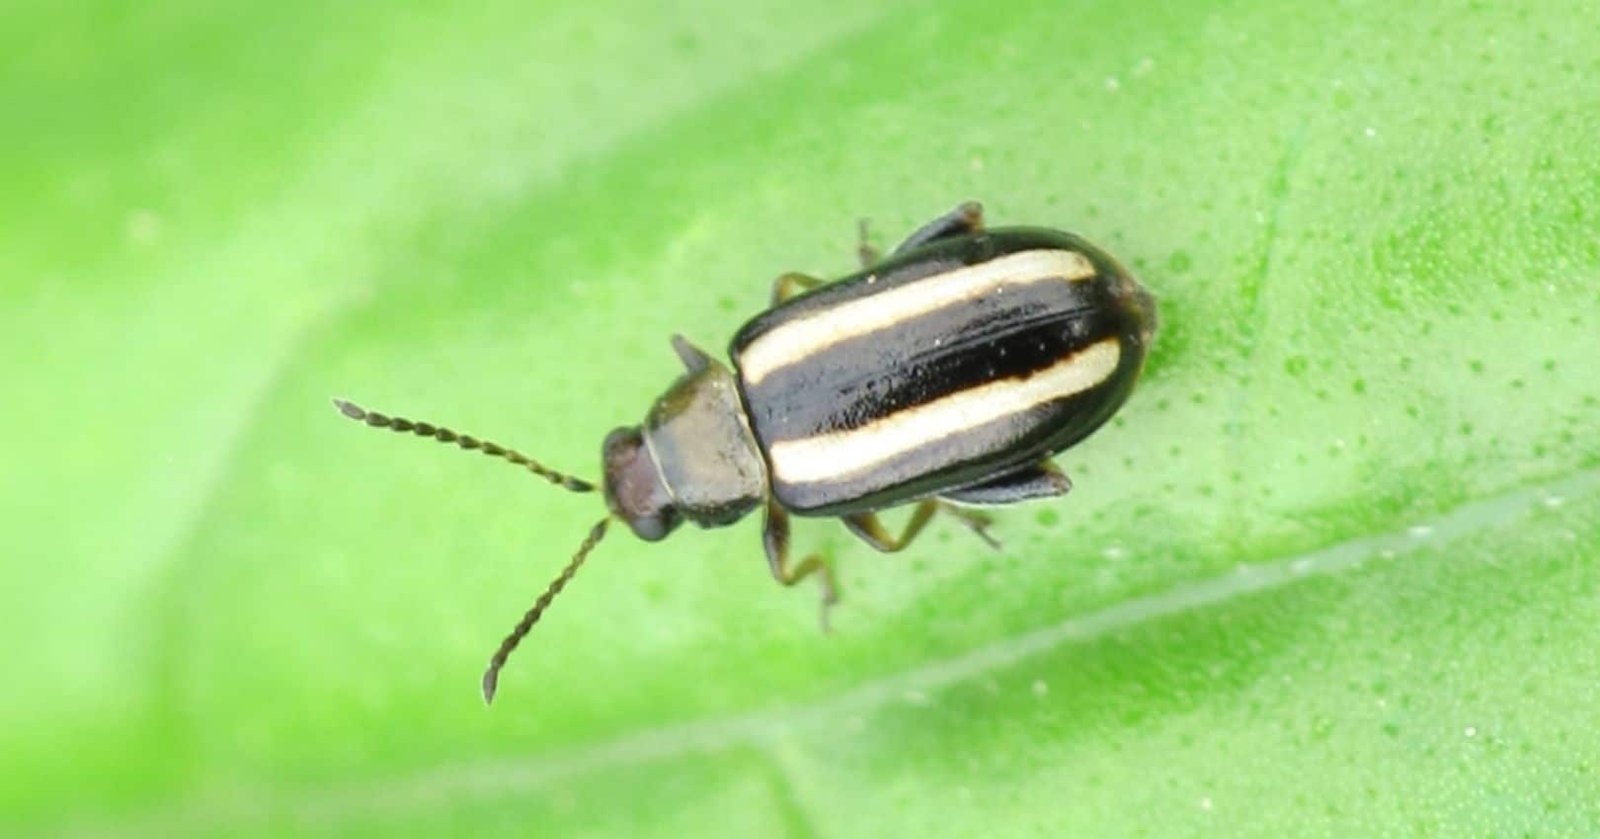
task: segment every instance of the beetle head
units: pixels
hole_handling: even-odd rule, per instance
[[[625,521],[638,537],[647,541],[657,541],[664,538],[681,523],[682,519],[662,478],[660,467],[643,439],[641,427],[635,426],[614,429],[603,443],[604,493],[608,507],[615,515]]]

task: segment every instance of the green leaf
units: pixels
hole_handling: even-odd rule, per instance
[[[213,7],[168,0],[127,8],[14,10],[1,37],[0,382],[4,384],[0,608],[11,644],[0,674],[0,827],[6,835],[1037,835],[1041,836],[1592,835],[1599,833],[1600,381],[1600,33],[1583,4],[996,4],[609,4]],[[998,554],[949,524],[898,556],[877,556],[827,521],[801,525],[795,538],[838,564],[846,597],[826,638],[815,629],[815,592],[768,579],[755,521],[651,545],[612,536],[512,660],[490,711],[476,694],[484,659],[603,511],[507,468],[353,426],[328,407],[330,395],[477,433],[590,477],[606,430],[636,421],[674,373],[669,334],[721,347],[782,271],[846,272],[860,215],[883,244],[969,196],[985,200],[991,223],[1045,224],[1082,232],[1125,260],[1161,298],[1163,327],[1143,385],[1114,424],[1061,459],[1078,487],[1066,500],[1001,512]]]

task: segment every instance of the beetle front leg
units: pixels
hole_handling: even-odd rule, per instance
[[[837,582],[832,568],[816,553],[809,555],[796,566],[791,568],[789,564],[789,538],[790,532],[787,512],[775,501],[769,499],[766,508],[766,518],[763,531],[763,542],[772,576],[784,586],[791,587],[814,574],[820,574],[819,583],[821,594],[819,609],[819,623],[823,632],[830,632],[828,619],[829,611],[838,601]]]
[[[788,300],[797,295],[822,285],[823,281],[814,277],[798,272],[789,272],[778,277],[773,284],[771,298],[771,304],[775,306]]]

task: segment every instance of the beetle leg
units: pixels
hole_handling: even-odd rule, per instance
[[[948,213],[926,224],[914,232],[893,251],[897,255],[942,238],[981,232],[984,226],[982,203],[975,201],[966,201]]]
[[[963,509],[938,499],[929,499],[919,503],[899,537],[892,537],[874,513],[863,513],[844,516],[842,520],[850,531],[876,549],[883,552],[896,552],[907,546],[923,529],[937,511],[944,510],[970,529],[990,546],[997,549],[1001,547],[1000,543],[986,532],[991,520],[989,516],[979,511]]]
[[[858,221],[858,239],[857,252],[862,269],[869,269],[880,261],[882,257],[881,251],[871,243],[869,236],[869,220],[861,217]]]
[[[813,574],[820,574],[819,583],[821,594],[819,610],[819,623],[823,632],[829,632],[828,616],[830,608],[838,602],[837,583],[832,568],[817,554],[811,554],[794,567],[789,566],[789,525],[787,512],[775,501],[768,499],[766,510],[766,519],[763,531],[763,541],[771,572],[775,579],[785,586],[793,586]]]
[[[920,502],[898,538],[892,537],[874,513],[860,513],[843,516],[842,520],[850,531],[874,548],[882,552],[896,552],[907,546],[922,530],[939,507],[939,502],[931,499]]]
[[[823,284],[822,280],[797,272],[789,272],[778,277],[773,284],[771,302],[774,306],[808,290],[813,289]]]
[[[991,516],[981,511],[963,508],[941,500],[939,505],[940,509],[957,520],[972,531],[991,548],[998,550],[1002,548],[1001,542],[989,534],[988,529],[993,520]]]
[[[1071,480],[1051,461],[1045,460],[1032,465],[1006,473],[979,484],[944,493],[943,498],[965,504],[992,505],[1008,504],[1033,499],[1062,496],[1072,488]]]

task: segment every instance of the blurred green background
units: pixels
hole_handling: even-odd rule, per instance
[[[156,0],[8,8],[0,39],[0,556],[0,621],[0,831],[9,836],[897,836],[1600,836],[1600,154],[1600,25],[1587,4],[842,2],[209,4]],[[1142,387],[1114,425],[1061,459],[1078,484],[1067,500],[1001,512],[999,554],[946,523],[904,555],[877,556],[827,521],[799,526],[796,539],[837,561],[846,595],[830,638],[817,634],[814,590],[782,590],[766,576],[756,521],[645,546],[622,533],[605,543],[508,668],[492,710],[476,694],[484,659],[601,512],[595,497],[560,494],[514,470],[352,425],[331,411],[330,395],[471,430],[592,477],[605,431],[637,420],[677,367],[665,341],[675,330],[716,349],[760,306],[777,272],[849,270],[857,217],[871,217],[881,245],[969,196],[986,201],[991,224],[1038,223],[1080,231],[1126,260],[1162,299],[1163,330]]]

